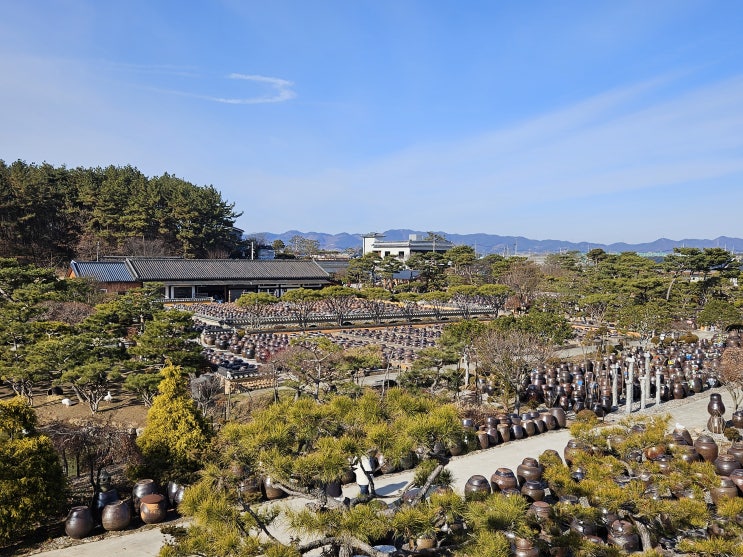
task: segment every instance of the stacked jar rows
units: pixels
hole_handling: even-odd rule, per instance
[[[557,406],[553,408],[527,412],[520,415],[516,414],[502,414],[486,417],[484,423],[477,426],[472,418],[463,418],[462,422],[466,433],[465,441],[474,434],[477,438],[477,448],[484,449],[511,441],[533,436],[552,430],[567,427],[567,417],[565,411]],[[460,447],[454,446],[448,449],[453,456],[460,454]]]

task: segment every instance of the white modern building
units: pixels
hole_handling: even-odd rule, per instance
[[[456,246],[452,242],[434,236],[433,239],[424,239],[420,234],[410,234],[408,240],[394,241],[383,241],[384,235],[375,233],[371,233],[363,236],[363,255],[370,253],[375,253],[382,258],[393,257],[405,261],[413,254],[434,252],[443,253]]]

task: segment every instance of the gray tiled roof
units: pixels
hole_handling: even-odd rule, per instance
[[[136,282],[136,278],[132,274],[124,261],[109,262],[89,261],[73,261],[69,264],[75,276],[81,278],[92,278],[99,282],[105,283],[124,282]]]
[[[142,281],[162,281],[183,279],[188,280],[249,280],[272,279],[328,279],[329,275],[313,261],[283,260],[250,260],[228,259],[157,259],[134,258],[126,260],[126,264],[136,278]]]

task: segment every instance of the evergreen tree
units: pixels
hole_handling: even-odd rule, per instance
[[[138,437],[137,441],[149,471],[161,479],[189,479],[190,474],[198,470],[202,456],[208,445],[211,431],[191,396],[186,378],[179,367],[169,364],[161,370],[162,380],[159,386],[159,393],[154,399],[152,406],[148,412],[146,426],[142,435]]]
[[[58,515],[60,505],[64,500],[65,480],[58,456],[49,438],[36,432],[36,414],[20,397],[9,401],[0,401],[0,546],[13,541],[35,528],[38,524]]]

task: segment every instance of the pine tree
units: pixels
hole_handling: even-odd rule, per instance
[[[179,367],[169,364],[160,371],[163,378],[159,386],[159,392],[148,412],[146,426],[142,435],[136,440],[146,462],[146,469],[161,480],[170,479],[188,482],[191,474],[200,468],[201,456],[209,444],[210,436],[210,428],[191,397],[186,378]]]

